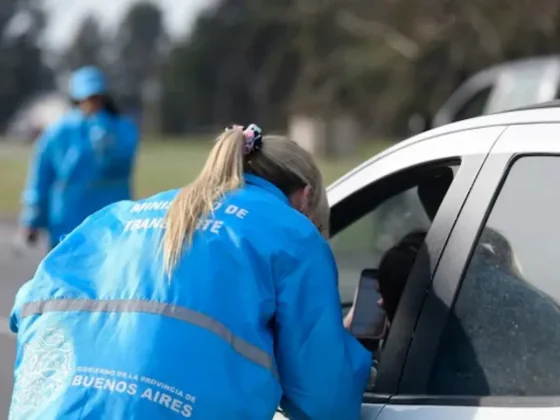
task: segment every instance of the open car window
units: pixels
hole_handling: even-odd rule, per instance
[[[398,194],[381,203],[378,207],[364,215],[331,239],[331,245],[339,268],[339,286],[342,304],[347,304],[352,302],[362,269],[367,268],[377,267],[384,253],[393,246],[407,233],[416,230],[428,230],[430,226],[430,221],[418,197],[417,188],[415,187]]]
[[[339,271],[339,287],[343,308],[351,305],[361,272],[365,268],[377,268],[379,263],[385,252],[391,248],[406,235],[414,231],[428,231],[432,220],[452,181],[457,168],[456,166],[449,166],[436,170],[428,169],[425,177],[414,173],[409,180],[393,182],[389,179],[379,180],[379,184],[385,184],[382,194],[372,187],[371,193],[373,200],[352,200],[353,206],[364,206],[358,210],[350,213],[361,215],[332,237],[330,241]],[[368,190],[361,194],[369,194]],[[380,200],[375,200],[378,195]]]

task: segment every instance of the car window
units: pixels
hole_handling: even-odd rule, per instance
[[[516,67],[512,68],[502,74],[498,83],[498,88],[489,106],[488,112],[492,113],[500,112],[539,103],[553,98],[549,97],[543,96],[543,86],[547,79],[551,81],[548,66],[536,65]]]
[[[330,241],[339,271],[339,285],[342,303],[348,303],[352,302],[362,269],[367,268],[376,268],[384,252],[394,245],[404,236],[411,231],[420,229],[428,231],[430,225],[430,221],[419,199],[416,187],[399,193],[384,201],[373,210],[334,236]]]
[[[533,156],[517,159],[509,172],[478,241],[466,271],[438,348],[428,387],[428,394],[484,396],[539,396],[560,395],[560,358],[558,354],[560,347],[560,247],[560,196],[556,187],[560,182],[560,157],[546,156]]]
[[[481,90],[476,93],[471,97],[463,104],[459,108],[455,114],[452,121],[459,121],[483,115],[487,103],[491,93],[492,93],[492,87],[488,87]]]

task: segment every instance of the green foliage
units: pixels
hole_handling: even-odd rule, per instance
[[[284,130],[289,117],[296,111],[328,118],[340,112],[358,117],[366,130],[387,136],[403,135],[408,117],[415,112],[431,116],[465,78],[486,67],[511,59],[560,51],[560,2],[553,0],[315,0],[212,0],[185,39],[172,42],[166,32],[162,12],[155,1],[138,0],[130,6],[113,38],[102,32],[97,21],[92,16],[84,20],[74,42],[56,70],[69,70],[85,64],[98,64],[109,70],[116,97],[124,109],[144,110],[144,116],[158,121],[167,135],[213,129],[234,122],[257,121],[271,130]],[[0,128],[23,100],[44,87],[52,85],[52,76],[42,63],[39,41],[46,19],[34,0],[5,0],[0,3],[0,34],[5,32],[14,16],[23,11],[33,18],[29,29],[0,43],[0,90],[5,95],[0,107]]]
[[[53,84],[53,74],[42,62],[42,51],[38,44],[45,25],[45,16],[32,0],[3,0],[0,4],[0,33],[1,37],[0,48],[0,92],[2,92],[2,101],[0,101],[0,129],[5,129],[9,121],[19,107],[38,91],[51,88]]]
[[[506,0],[422,0],[280,0],[268,1],[246,0],[221,0],[199,18],[191,36],[173,50],[164,72],[166,128],[173,133],[201,126],[220,126],[228,122],[258,119],[268,126],[283,126],[291,112],[296,110],[325,115],[342,110],[361,117],[365,127],[387,134],[401,133],[411,112],[432,114],[467,76],[490,65],[522,56],[557,52],[560,46],[560,2],[548,0],[510,2]]]
[[[92,16],[87,16],[83,21],[73,41],[59,65],[61,70],[73,71],[83,66],[90,65],[103,66],[105,65],[102,54],[104,44],[104,40],[98,20]]]

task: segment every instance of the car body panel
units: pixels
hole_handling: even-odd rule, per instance
[[[332,207],[347,197],[379,179],[403,169],[447,158],[479,154],[487,154],[496,140],[506,127],[498,125],[490,127],[458,131],[452,135],[434,133],[434,137],[422,140],[412,141],[397,145],[373,158],[330,186],[328,190],[328,199]]]
[[[461,280],[464,269],[468,262],[479,232],[509,160],[511,156],[502,154],[488,157],[459,213],[433,277],[431,286],[428,290],[416,326],[413,339],[410,348],[399,386],[399,396],[417,396],[425,393],[440,338],[444,330],[448,315]]]
[[[502,420],[526,420],[531,418],[537,416],[539,420],[558,420],[560,413],[557,408],[545,407],[541,408],[521,407],[480,407],[458,406],[416,405],[405,406],[399,405],[386,405],[377,417],[368,417],[367,420],[373,419],[382,420],[494,420],[498,419]]]
[[[339,179],[328,188],[329,201],[334,211],[350,196],[390,175],[414,166],[454,156],[484,155],[489,157],[481,165],[480,173],[457,215],[434,275],[430,295],[451,304],[459,285],[462,272],[493,199],[506,172],[509,162],[518,154],[560,154],[560,107],[552,106],[506,112],[470,119],[431,130],[400,143],[377,155]],[[361,418],[365,420],[386,420],[493,419],[498,417],[509,420],[538,416],[544,420],[560,418],[560,401],[545,398],[509,399],[489,397],[481,398],[472,397],[453,403],[436,396],[426,396],[421,394],[424,379],[429,372],[441,331],[434,324],[434,312],[430,308],[433,304],[428,295],[423,304],[410,350],[396,396],[363,405]],[[446,317],[444,310],[436,316]],[[412,379],[416,375],[421,378],[417,381]],[[430,339],[436,342],[426,345]]]
[[[332,205],[337,202],[343,194],[337,190],[339,185],[376,162],[391,154],[415,144],[427,141],[431,142],[439,137],[480,128],[532,124],[542,124],[560,122],[560,107],[553,107],[551,108],[540,108],[512,111],[478,117],[454,123],[427,131],[400,142],[380,153],[374,156],[347,173],[331,184],[328,188],[329,197],[329,201]],[[472,147],[472,154],[485,147],[474,144],[472,145],[460,145],[465,148],[465,152]]]
[[[560,123],[541,123],[539,124],[528,124],[508,127],[503,136],[496,144],[491,153],[498,154],[503,153],[516,154],[539,153],[555,154],[560,152]]]

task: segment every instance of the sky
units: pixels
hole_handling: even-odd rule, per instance
[[[114,29],[126,11],[136,0],[43,0],[47,10],[50,14],[50,22],[45,41],[47,46],[53,49],[60,49],[65,47],[72,39],[78,29],[83,18],[91,13],[100,18],[100,22],[108,29]],[[199,12],[213,3],[215,0],[151,0],[155,3],[159,4],[163,11],[168,29],[173,36],[179,36],[187,34]]]

